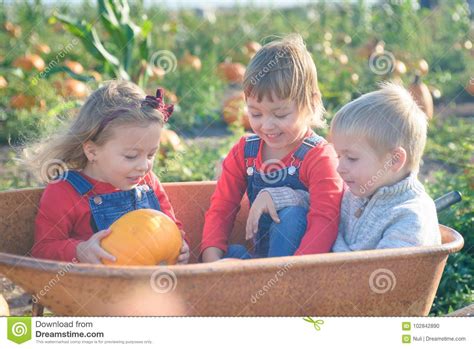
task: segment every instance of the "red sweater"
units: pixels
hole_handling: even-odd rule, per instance
[[[91,214],[88,198],[80,196],[70,183],[64,181],[48,184],[40,200],[39,209],[35,223],[35,242],[31,253],[33,257],[65,261],[72,261],[76,257],[76,246],[81,242],[87,240],[94,234],[90,224]],[[182,224],[176,219],[168,198],[160,182],[154,173],[150,171],[138,185],[146,184],[153,189],[160,204],[161,211],[170,217],[182,230]],[[93,193],[98,194],[111,193],[120,190],[107,183],[98,181],[82,174],[93,186]]]
[[[343,191],[343,182],[336,170],[337,164],[337,156],[332,146],[324,140],[307,153],[300,167],[299,180],[308,188],[310,196],[310,208],[307,218],[307,229],[297,250],[294,255],[312,254],[329,252],[336,238],[338,230],[340,207]],[[247,188],[247,177],[244,157],[245,137],[242,137],[238,143],[233,147],[223,163],[223,170],[212,198],[210,207],[206,214],[201,247],[201,252],[208,247],[216,247],[227,252],[228,238],[233,228],[234,221],[240,207],[241,200]],[[265,142],[261,141],[256,161],[256,168],[260,171],[262,164],[262,147]],[[291,155],[300,147],[298,146],[280,160],[288,167],[291,162]]]

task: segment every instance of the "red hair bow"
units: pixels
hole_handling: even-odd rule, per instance
[[[156,97],[154,96],[147,95],[145,99],[142,103],[142,104],[147,105],[161,112],[164,118],[164,122],[167,122],[168,120],[171,116],[174,110],[174,105],[172,104],[165,104],[163,101],[164,94],[164,90],[162,88],[158,88],[156,92]]]

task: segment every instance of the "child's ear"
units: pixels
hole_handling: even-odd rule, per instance
[[[94,142],[89,140],[90,141],[87,141],[82,145],[84,153],[89,161],[93,162],[94,161],[97,154],[97,146]]]
[[[402,147],[397,147],[390,153],[391,159],[391,170],[394,172],[398,172],[403,168],[406,163],[407,159],[407,154],[404,148]]]

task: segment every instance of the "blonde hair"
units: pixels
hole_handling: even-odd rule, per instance
[[[145,98],[144,91],[132,82],[119,80],[112,80],[92,93],[86,101],[71,124],[62,131],[26,148],[24,152],[24,160],[29,168],[44,181],[48,181],[67,169],[83,169],[87,164],[88,160],[83,150],[83,144],[88,141],[92,141],[99,146],[104,144],[113,136],[113,130],[116,126],[128,124],[141,125],[145,126],[151,123],[157,122],[162,126],[164,122],[162,113],[146,104],[142,104]],[[51,168],[55,168],[57,174],[51,173]]]
[[[251,60],[246,70],[243,86],[246,97],[256,97],[259,102],[265,97],[272,101],[273,95],[280,99],[288,99],[296,102],[299,111],[308,111],[311,116],[311,124],[318,127],[324,127],[325,123],[323,117],[324,109],[318,84],[317,72],[315,64],[300,35],[296,34],[291,34],[279,40],[273,41],[263,46]]]
[[[364,137],[375,151],[382,156],[399,146],[404,148],[407,154],[406,169],[413,171],[418,171],[426,141],[427,127],[427,117],[418,106],[409,92],[401,86],[390,82],[380,84],[380,89],[374,92],[368,93],[347,104],[337,112],[331,123],[330,132],[330,137],[335,134],[342,136],[349,136]]]

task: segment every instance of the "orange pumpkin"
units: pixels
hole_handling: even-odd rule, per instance
[[[165,263],[166,265],[176,264],[182,244],[182,236],[180,231],[176,224],[167,216],[163,213],[159,211],[151,209],[139,209],[126,214],[113,223],[110,228],[113,231],[101,241],[101,246],[108,252],[116,257],[116,261],[112,262],[104,259],[102,260],[103,264],[112,265],[156,265]]]
[[[187,67],[189,67],[197,71],[200,71],[202,67],[202,63],[199,57],[192,55],[188,52],[186,52],[184,56],[182,58],[179,63],[184,66]]]
[[[171,150],[176,152],[177,151],[183,151],[184,149],[183,145],[179,136],[174,131],[167,129],[164,128],[161,133],[160,144],[160,153],[164,156],[166,156],[166,153]]]
[[[46,44],[42,44],[40,43],[35,45],[35,52],[37,52],[39,54],[49,54],[51,51],[50,47]]]
[[[262,47],[260,43],[253,41],[250,42],[249,42],[245,45],[245,49],[247,53],[248,58],[252,58]]]
[[[420,76],[416,75],[414,82],[410,86],[409,90],[419,107],[424,111],[428,118],[428,119],[432,119],[434,106],[433,105],[433,100],[430,92],[427,86],[421,80]]]
[[[423,59],[422,59],[418,61],[418,65],[417,69],[418,69],[421,75],[426,75],[429,71],[429,65],[427,61]]]
[[[3,89],[7,87],[8,85],[8,83],[6,79],[2,76],[0,76],[0,89]]]
[[[64,63],[64,65],[70,69],[73,73],[77,74],[81,74],[84,72],[84,68],[83,67],[79,62],[68,60],[67,59]]]
[[[81,99],[87,97],[89,91],[87,85],[83,82],[72,79],[67,79],[62,83],[58,81],[54,83],[54,85],[58,91],[63,97],[68,98],[76,98]]]
[[[7,21],[6,23],[5,21],[4,27],[5,29],[10,35],[11,36],[15,38],[19,38],[20,37],[22,32],[22,28],[18,25],[14,24],[11,22]]]
[[[10,316],[9,306],[5,299],[4,299],[3,295],[0,294],[0,316]]]
[[[246,69],[244,65],[240,63],[231,63],[225,62],[218,65],[218,74],[225,80],[232,83],[242,83],[243,81]]]
[[[89,75],[93,77],[96,82],[98,82],[102,81],[102,77],[100,73],[96,71],[92,71],[88,73]]]
[[[19,95],[14,95],[10,100],[10,106],[14,109],[27,109],[31,110],[34,106],[36,102],[35,98],[31,96],[29,96],[22,94],[17,94]]]
[[[44,60],[38,55],[36,54],[32,54],[30,55],[26,55],[22,57],[20,57],[14,60],[13,65],[15,67],[20,68],[26,71],[30,71],[34,69],[35,69],[39,71],[43,71],[45,68],[45,64]]]
[[[470,95],[474,96],[474,79],[471,78],[468,82],[466,86],[465,87],[466,93],[467,91]]]
[[[406,66],[404,62],[400,60],[396,60],[394,64],[394,70],[393,72],[395,76],[399,76],[404,74],[408,71],[407,70]]]
[[[247,130],[251,129],[249,119],[249,115],[245,99],[245,95],[243,91],[238,93],[231,96],[225,100],[223,108],[223,115],[224,121],[228,124],[237,123],[243,126]]]

